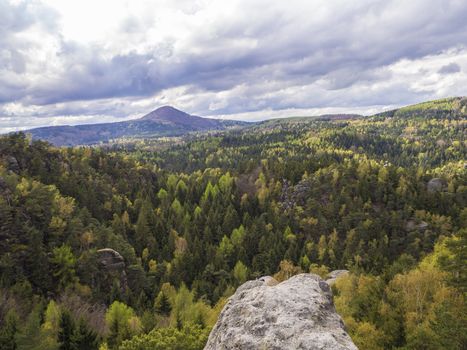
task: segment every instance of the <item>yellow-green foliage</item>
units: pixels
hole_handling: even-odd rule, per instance
[[[120,302],[115,301],[110,306],[105,316],[106,322],[110,332],[108,344],[116,348],[122,341],[130,338],[135,335],[139,334],[142,330],[142,324],[132,308]]]
[[[383,280],[379,277],[350,274],[337,279],[334,288],[336,292],[335,301],[336,309],[342,316],[349,332],[355,343],[361,349],[382,349],[395,344],[407,344],[407,349],[460,349],[467,344],[467,310],[462,292],[449,285],[449,273],[440,269],[439,262],[454,257],[444,242],[442,241],[435,246],[435,251],[420,262],[418,266],[404,273],[397,274],[385,285]]]
[[[309,268],[309,272],[315,274],[319,275],[320,277],[324,279],[328,274],[329,273],[329,269],[327,266],[315,264],[311,264]]]
[[[185,325],[182,329],[172,328],[167,328],[155,329],[148,334],[137,336],[124,342],[119,348],[119,350],[198,350],[202,350],[206,343],[210,331],[198,325]]]
[[[467,289],[465,251],[466,239],[461,228],[467,226],[466,191],[466,98],[435,102],[363,118],[331,118],[272,121],[239,131],[194,136],[187,139],[139,141],[129,147],[85,147],[57,149],[39,141],[32,141],[20,133],[0,137],[0,252],[1,288],[18,300],[2,309],[17,309],[19,320],[18,349],[29,349],[40,346],[39,338],[54,340],[49,330],[56,328],[51,304],[44,321],[44,309],[52,294],[61,298],[78,294],[94,311],[86,320],[113,350],[119,341],[138,333],[142,323],[144,333],[156,328],[194,324],[212,326],[225,300],[237,285],[252,277],[275,274],[280,281],[303,271],[311,271],[324,276],[328,270],[347,268],[355,273],[347,281],[338,282],[336,301],[355,340],[363,348],[459,348],[464,334],[462,302]],[[122,255],[127,275],[127,287],[119,268],[106,271],[99,262],[101,248],[110,248]],[[128,313],[122,305],[124,318],[105,324],[104,306],[122,300],[136,311]],[[84,308],[60,301],[64,311],[69,308],[76,324]],[[449,237],[446,244],[417,266],[433,250],[434,242],[442,236]],[[428,185],[435,177],[443,185],[431,192]],[[414,297],[420,290],[419,307],[413,310]]]
[[[415,111],[419,110],[421,111],[433,109],[436,110],[449,110],[453,109],[456,105],[456,102],[459,100],[456,98],[444,98],[446,99],[442,99],[426,102],[421,103],[401,108],[398,110],[403,112],[408,111]]]
[[[347,331],[351,334],[353,342],[357,345],[359,349],[364,350],[384,350],[384,335],[382,331],[377,329],[375,325],[369,322],[364,321],[362,322],[357,322],[354,318],[350,317],[343,318],[347,328]]]
[[[295,266],[291,261],[285,260],[280,261],[279,270],[273,277],[279,282],[282,282],[295,275],[303,272],[299,266]]]
[[[218,315],[220,311],[218,306],[211,308],[208,304],[201,300],[195,301],[194,292],[189,290],[183,283],[178,292],[168,286],[165,287],[165,291],[169,297],[171,306],[170,321],[170,326],[175,327],[180,325],[197,324],[209,328],[215,324]],[[223,305],[226,301],[222,298],[218,303],[218,305]]]
[[[233,274],[238,283],[240,284],[244,283],[247,279],[248,275],[248,268],[240,261],[238,261],[235,266],[233,272]]]
[[[48,305],[45,312],[44,322],[42,326],[43,329],[49,332],[53,335],[56,336],[58,332],[60,322],[61,312],[59,307],[54,300],[51,300]]]

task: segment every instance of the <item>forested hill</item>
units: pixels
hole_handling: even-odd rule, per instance
[[[213,130],[222,130],[233,127],[239,127],[248,125],[249,123],[240,121],[224,120],[204,118],[188,114],[170,106],[163,106],[153,111],[138,119],[120,122],[68,126],[70,125],[43,127],[24,131],[34,139],[47,141],[57,146],[65,146],[88,145],[106,143],[115,139],[128,138],[148,138],[185,135],[191,132],[195,132]]]
[[[361,349],[463,349],[467,343],[466,297],[467,193],[465,98],[421,104],[414,112],[392,112],[364,118],[268,122],[240,131],[227,131],[212,135],[198,135],[162,148],[156,139],[104,148],[94,147],[56,148],[42,141],[31,141],[22,133],[0,137],[0,347],[8,349],[47,349],[67,348],[92,349],[203,349],[208,334],[226,300],[243,281],[264,275],[273,275],[280,281],[305,270],[324,275],[331,269],[350,269],[350,274],[338,280],[333,288],[337,310],[343,317],[350,335]]]
[[[451,98],[447,98],[438,100],[430,101],[408,106],[378,114],[383,117],[413,117],[436,118],[447,118],[451,117],[455,118],[467,116],[467,97],[455,97]]]

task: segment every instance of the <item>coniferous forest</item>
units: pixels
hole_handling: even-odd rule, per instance
[[[98,146],[59,148],[21,133],[0,136],[0,349],[82,349],[137,350],[150,349],[202,349],[222,307],[238,286],[248,280],[271,274],[280,281],[300,272],[310,272],[325,276],[332,270],[347,269],[350,273],[338,279],[333,287],[334,303],[356,345],[361,349],[467,349],[467,204],[466,98],[426,103],[368,117],[295,118],[266,121],[242,128],[163,139],[121,140]]]

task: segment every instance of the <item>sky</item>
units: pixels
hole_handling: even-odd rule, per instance
[[[163,105],[170,105],[195,115],[228,119],[250,120],[344,112],[368,114],[418,102],[451,96],[467,96],[467,1],[463,0],[228,0],[155,0],[151,1],[133,0],[0,0],[0,133],[48,125],[78,124],[117,121],[137,118]]]

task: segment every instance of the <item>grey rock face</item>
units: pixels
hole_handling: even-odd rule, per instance
[[[271,279],[249,281],[239,287],[234,295],[229,299],[209,337],[205,350],[241,349],[246,350],[252,349],[285,350],[289,349],[324,350],[353,350],[357,349],[344,329],[343,322],[335,310],[329,285],[317,275],[311,274],[299,274],[279,284],[270,283]]]
[[[16,173],[18,173],[20,170],[19,164],[17,159],[15,157],[11,156],[7,156],[6,158],[7,166],[8,169]]]
[[[105,279],[110,286],[112,284],[112,280],[116,278],[119,280],[122,293],[124,293],[128,285],[127,276],[125,268],[126,268],[124,260],[120,253],[110,248],[105,248],[97,251],[97,256],[98,260],[101,270],[105,272],[104,275],[104,281]]]
[[[99,262],[108,270],[120,270],[125,268],[124,258],[116,251],[112,249],[108,248],[104,248],[97,251],[98,256],[99,258]]]

